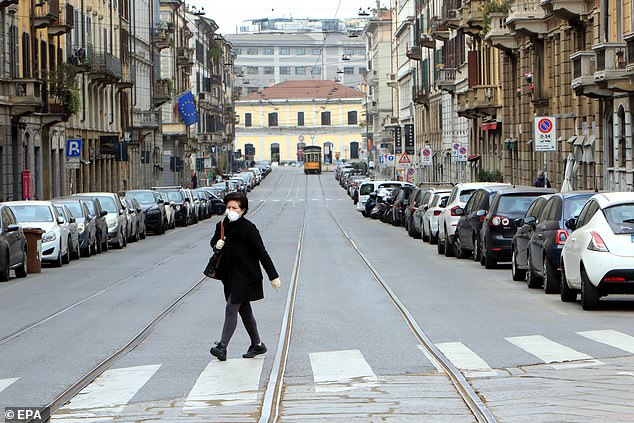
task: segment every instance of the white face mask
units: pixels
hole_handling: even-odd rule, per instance
[[[231,210],[229,211],[227,211],[227,215],[228,219],[232,222],[238,220],[241,216],[241,214],[235,211]]]

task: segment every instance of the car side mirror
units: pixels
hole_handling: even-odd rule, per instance
[[[100,213],[100,217],[105,217],[108,213],[107,211],[103,210]]]
[[[19,230],[20,228],[21,227],[17,224],[11,224],[7,226],[6,231],[9,232],[14,232]]]
[[[125,211],[126,210],[123,209],[119,210],[119,215],[123,215]]]
[[[487,211],[485,210],[479,210],[476,212],[476,216],[481,217],[485,216],[487,215]]]
[[[166,202],[162,199],[159,199],[157,202],[157,204],[163,204]]]
[[[139,213],[142,212],[142,208],[141,207],[137,207],[136,211]]]
[[[74,217],[70,217],[69,222],[72,223],[76,223],[76,218]]]
[[[464,209],[459,207],[458,207],[454,209],[454,214],[457,216],[463,216],[464,214]]]
[[[423,208],[424,211],[427,211],[429,209],[429,205],[425,205]]]
[[[533,227],[536,225],[536,218],[533,216],[528,216],[523,219],[523,223],[526,225],[529,225]]]
[[[514,222],[517,228],[522,227],[524,223],[524,219],[522,218],[518,218],[514,220]]]
[[[575,218],[570,218],[566,220],[565,224],[566,228],[571,229],[569,230],[574,231],[576,228],[578,222],[578,218],[574,217]]]
[[[134,213],[135,211],[135,209],[131,208],[129,208],[128,211],[130,213]]]
[[[60,225],[65,223],[65,221],[63,217],[59,216],[57,218],[57,223],[60,224]]]

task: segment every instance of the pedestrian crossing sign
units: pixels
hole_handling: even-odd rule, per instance
[[[409,157],[406,152],[403,152],[399,160],[399,164],[411,164],[411,161]]]

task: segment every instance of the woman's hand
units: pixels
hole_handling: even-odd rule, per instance
[[[218,240],[215,246],[215,249],[219,251],[220,250],[222,249],[225,243],[224,240],[220,239],[221,240]]]
[[[281,282],[279,278],[274,278],[276,279],[271,280],[271,285],[275,290],[279,292],[281,286]]]

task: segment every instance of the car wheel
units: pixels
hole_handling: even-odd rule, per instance
[[[444,254],[445,249],[445,245],[444,240],[441,240],[438,234],[437,239],[437,253],[442,255],[443,254]]]
[[[424,220],[421,224],[421,237],[424,242],[430,242],[431,238],[430,234],[426,233],[425,228],[425,224]]]
[[[105,239],[102,243],[101,252],[107,252],[109,249],[109,245],[107,236],[106,234]]]
[[[26,246],[24,246],[23,251],[23,260],[21,264],[17,267],[15,269],[15,274],[17,278],[23,278],[27,276],[27,251]]]
[[[0,281],[4,282],[9,280],[10,276],[10,257],[8,253],[7,252],[5,259],[5,264],[1,270],[0,268]]]
[[[453,248],[454,256],[460,259],[466,258],[468,254],[462,247],[462,243],[460,239],[456,234],[454,237]]]
[[[577,295],[577,291],[572,289],[568,285],[567,280],[565,274],[565,269],[563,261],[561,263],[560,292],[560,295],[562,302],[572,302],[576,301]]]
[[[525,280],[526,276],[526,270],[520,269],[517,266],[517,251],[513,248],[512,254],[511,267],[512,275],[512,279],[515,281],[521,281]]]
[[[474,249],[472,257],[474,261],[478,262],[480,261],[481,253],[481,242],[479,238],[479,237],[474,236],[473,241]]]
[[[529,252],[527,260],[527,271],[526,280],[528,288],[535,289],[541,287],[543,280],[537,275],[536,275],[531,264],[531,256]]]
[[[118,249],[122,249],[125,247],[126,243],[125,239],[124,234],[120,231],[118,235],[118,242],[117,247]]]
[[[81,250],[79,244],[79,242],[76,247],[76,248],[73,249],[73,259],[78,260],[81,258]]]
[[[146,239],[147,235],[145,226],[140,234],[140,239]]]
[[[57,259],[53,262],[53,266],[56,267],[62,267],[63,263],[63,261],[61,249],[61,242],[60,242]]]
[[[438,235],[435,235],[430,232],[429,239],[429,243],[432,245],[437,244],[439,243],[438,239]]]
[[[63,264],[69,264],[71,259],[71,242],[70,237],[67,241],[67,250],[63,257]],[[61,242],[60,244],[60,250],[61,248]]]
[[[454,254],[453,248],[453,244],[449,240],[449,235],[447,234],[447,230],[445,229],[444,249],[444,255],[447,257],[452,257]]]
[[[593,285],[589,279],[584,268],[581,271],[581,284],[582,288],[581,293],[581,302],[583,310],[594,310],[598,308],[599,304],[599,299],[600,297],[598,288]]]
[[[544,276],[543,281],[544,290],[546,294],[554,294],[560,292],[560,285],[559,276],[556,270],[553,269],[549,262],[545,256],[543,267],[543,272]]]

